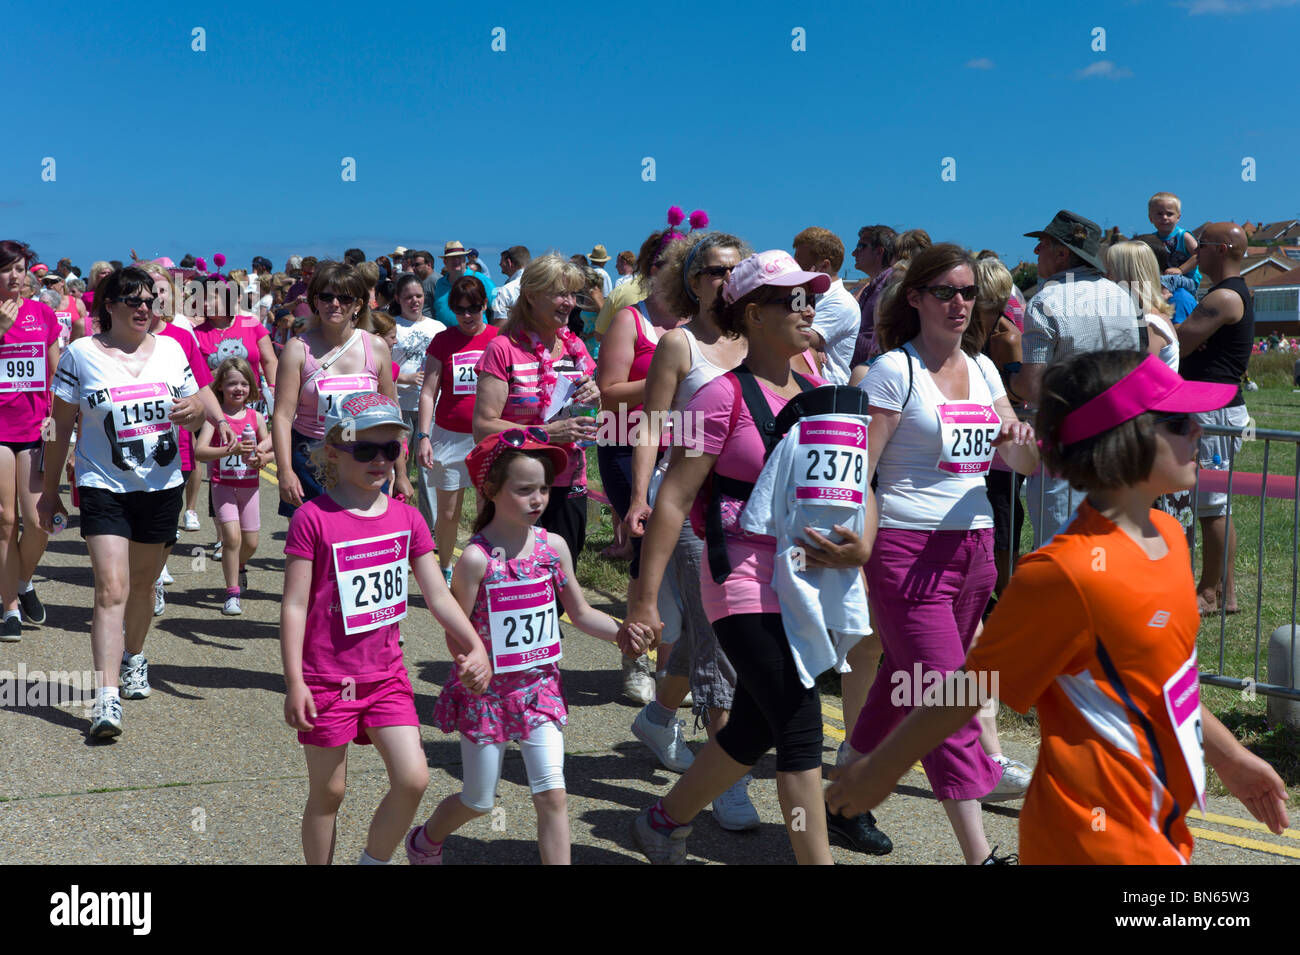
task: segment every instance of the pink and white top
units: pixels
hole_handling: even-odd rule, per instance
[[[47,305],[36,300],[22,299],[14,323],[0,340],[0,441],[15,442],[29,442],[41,438],[41,424],[50,412],[50,353],[60,336],[60,326],[53,310]]]
[[[737,523],[744,503],[725,496],[721,499],[722,521],[726,545],[732,573],[721,585],[714,583],[707,560],[701,563],[701,598],[709,623],[731,615],[753,613],[781,613],[781,607],[772,584],[776,545],[775,537],[744,532]],[[699,450],[717,456],[713,472],[740,481],[755,483],[764,466],[764,449],[762,439],[743,400],[735,406],[737,390],[732,375],[723,375],[703,385],[687,404],[686,413],[694,416]],[[774,416],[782,410],[789,399],[773,393],[759,380],[760,388]],[[804,375],[815,387],[827,383],[818,376]],[[735,427],[731,427],[733,408],[735,412]]]
[[[406,615],[407,574],[410,560],[435,550],[429,529],[415,508],[387,497],[387,510],[378,516],[366,516],[344,509],[326,493],[308,501],[294,512],[287,534],[284,553],[312,561],[312,574],[302,662],[304,678],[335,682],[351,679],[358,683],[379,681],[404,670],[398,621]]]
[[[475,369],[478,375],[490,375],[508,384],[508,394],[501,416],[504,420],[524,426],[543,424],[544,405],[541,396],[539,363],[536,356],[522,343],[512,336],[498,335],[488,343]],[[586,487],[586,460],[584,451],[574,443],[563,445],[569,456],[568,464],[562,473],[556,475],[554,483],[556,487]],[[567,377],[575,381],[584,376],[584,371],[565,353],[553,366],[558,377]],[[589,368],[595,366],[580,340],[578,346]]]
[[[335,372],[331,367],[321,371],[321,364],[306,347],[297,407],[292,425],[293,430],[313,440],[323,440],[325,418],[333,400],[342,395],[357,392],[378,392],[379,368],[372,347],[372,334],[358,329],[353,334],[361,336],[360,344],[364,351],[364,366],[361,372],[344,374]],[[346,341],[340,348],[350,347]]]
[[[164,323],[162,327],[154,332],[157,336],[170,338],[180,344],[193,373],[196,385],[200,389],[211,384],[211,377],[193,331],[188,325],[188,319],[178,318]],[[189,472],[196,466],[193,457],[194,436],[187,428],[178,428],[182,472]]]
[[[208,466],[210,482],[231,487],[257,488],[260,484],[260,477],[257,469],[248,465],[241,452],[236,452],[211,461]],[[251,426],[255,436],[258,429],[258,412],[250,407],[245,407],[244,411],[236,415],[222,413],[235,436],[241,436],[247,426]],[[218,435],[214,432],[209,447],[221,447]]]

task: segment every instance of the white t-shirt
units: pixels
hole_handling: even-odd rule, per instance
[[[871,406],[902,412],[896,432],[881,453],[876,471],[879,479],[877,493],[881,527],[926,531],[945,530],[969,530],[994,527],[983,473],[954,473],[938,468],[949,430],[941,426],[937,405],[967,404],[990,405],[1006,393],[993,363],[985,356],[965,357],[969,378],[969,395],[961,400],[945,398],[909,343],[904,352],[896,349],[883,355],[873,364],[860,387],[868,393]],[[912,392],[907,404],[908,361],[912,361]],[[979,432],[978,441],[987,441],[987,428]],[[998,424],[996,417],[988,427]]]
[[[420,371],[425,366],[426,352],[433,338],[447,327],[435,319],[423,318],[417,322],[411,322],[402,315],[395,316],[397,341],[392,350],[392,360],[398,364],[400,375]],[[418,411],[421,386],[413,384],[396,385],[400,407],[405,411]]]
[[[154,350],[137,376],[130,375],[115,358],[104,351],[93,336],[72,341],[59,359],[52,390],[55,397],[79,407],[81,414],[81,434],[76,446],[77,486],[97,488],[118,493],[165,490],[182,483],[177,430],[168,418],[176,399],[192,396],[199,390],[181,345],[169,337],[153,336]]]
[[[822,375],[830,384],[847,385],[850,378],[852,356],[861,324],[861,310],[856,300],[839,279],[834,279],[827,292],[816,297],[813,327],[825,341],[826,362]]]

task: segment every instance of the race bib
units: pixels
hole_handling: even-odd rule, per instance
[[[173,405],[170,389],[165,383],[135,384],[108,388],[114,431],[118,444],[142,441],[155,444],[159,435],[171,432],[173,427],[168,417]]]
[[[407,614],[407,583],[410,530],[366,539],[333,544],[333,557],[345,633],[350,634],[371,630],[402,620]]]
[[[983,474],[988,471],[995,451],[993,443],[1000,431],[1001,419],[992,406],[968,402],[964,403],[944,403],[936,406],[940,424],[941,444],[940,455],[936,466],[938,470],[956,474]]]
[[[45,391],[47,378],[46,345],[42,342],[25,342],[27,343],[0,344],[0,392],[20,392]]]
[[[553,582],[552,577],[542,579],[498,582],[487,586],[488,605],[494,672],[501,673],[525,670],[558,661],[562,656]]]
[[[323,427],[328,413],[337,399],[344,395],[357,392],[376,392],[378,387],[378,381],[373,375],[358,375],[331,377],[324,377],[317,380],[318,408],[318,426]]]
[[[247,481],[258,477],[257,472],[248,465],[241,453],[234,453],[220,457],[217,461],[213,476],[220,481]]]
[[[803,422],[798,424],[795,476],[795,499],[807,502],[843,503],[861,505],[868,476],[867,429],[866,424],[843,422]]]
[[[477,377],[475,366],[484,353],[481,349],[476,351],[466,351],[453,354],[451,358],[451,365],[453,388],[453,394],[472,394],[476,392]]]
[[[1191,657],[1163,687],[1164,700],[1185,762],[1194,784],[1200,809],[1205,811],[1205,769],[1203,747],[1203,736],[1199,692],[1199,677],[1197,667],[1197,656],[1194,651]]]

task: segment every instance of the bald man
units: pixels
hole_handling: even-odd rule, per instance
[[[1194,415],[1201,424],[1235,428],[1237,436],[1203,435],[1199,443],[1198,455],[1201,468],[1213,467],[1216,453],[1224,469],[1239,450],[1250,419],[1239,387],[1247,369],[1255,333],[1252,296],[1240,273],[1248,241],[1244,231],[1233,222],[1217,222],[1205,227],[1198,252],[1199,267],[1213,284],[1191,315],[1178,327],[1181,375],[1188,380],[1238,384],[1237,396],[1225,409]],[[1227,494],[1202,492],[1197,495],[1196,510],[1201,526],[1204,562],[1197,586],[1201,613],[1216,613],[1223,604],[1229,613],[1237,612],[1233,563],[1236,549],[1235,529],[1227,512]]]

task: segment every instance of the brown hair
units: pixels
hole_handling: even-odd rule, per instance
[[[912,229],[904,232],[895,238],[894,249],[895,260],[905,260],[913,257],[926,249],[931,247],[933,243],[928,233],[922,229]]]
[[[340,262],[326,261],[319,264],[315,270],[308,289],[307,302],[313,313],[312,320],[314,325],[319,323],[319,317],[316,313],[315,303],[317,295],[331,289],[337,294],[351,295],[357,301],[359,308],[355,320],[355,327],[373,333],[373,316],[368,306],[369,288],[360,272],[354,267]]]
[[[491,521],[495,515],[494,503],[490,498],[500,491],[512,462],[519,457],[530,457],[542,461],[545,483],[549,489],[553,484],[555,475],[553,463],[548,455],[534,451],[525,451],[515,448],[505,447],[493,461],[484,480],[483,496],[486,500],[483,510],[479,512],[474,521],[472,531],[476,534],[481,532]]]
[[[814,263],[829,259],[832,269],[832,275],[838,272],[844,261],[844,246],[841,240],[830,230],[820,227],[807,227],[795,236],[791,246],[796,249],[805,248],[814,255]]]
[[[483,283],[470,275],[462,275],[452,283],[448,294],[447,303],[449,309],[454,301],[458,302],[466,301],[473,307],[480,310],[486,307],[487,301]]]
[[[1079,353],[1061,362],[1049,365],[1043,375],[1035,430],[1042,442],[1042,461],[1048,469],[1066,478],[1072,487],[1083,490],[1110,489],[1134,485],[1147,478],[1153,465],[1156,451],[1154,414],[1144,413],[1092,437],[1061,447],[1059,441],[1060,431],[1068,414],[1110,387],[1138,366],[1145,356],[1137,351],[1111,350]]]
[[[880,350],[885,352],[900,347],[920,334],[920,318],[917,309],[908,302],[908,292],[921,289],[941,275],[958,266],[967,266],[976,275],[976,263],[968,251],[953,243],[941,243],[929,247],[918,253],[901,273],[896,269],[897,280],[890,284],[877,307],[875,328]],[[984,334],[972,304],[972,316],[962,337],[961,347],[968,355],[975,355],[981,350]]]
[[[213,372],[212,381],[212,390],[221,403],[225,401],[222,389],[222,383],[226,374],[232,370],[242,375],[250,385],[250,391],[246,404],[250,404],[259,399],[261,395],[257,376],[253,371],[250,363],[242,357],[233,356],[223,360]]]
[[[742,260],[752,254],[748,246],[739,237],[721,232],[696,232],[681,241],[671,242],[665,250],[654,278],[652,291],[658,294],[675,316],[694,316],[699,310],[699,303],[688,294],[687,283],[709,265],[711,253],[716,249],[733,248]],[[688,257],[690,261],[688,274],[684,275]]]

